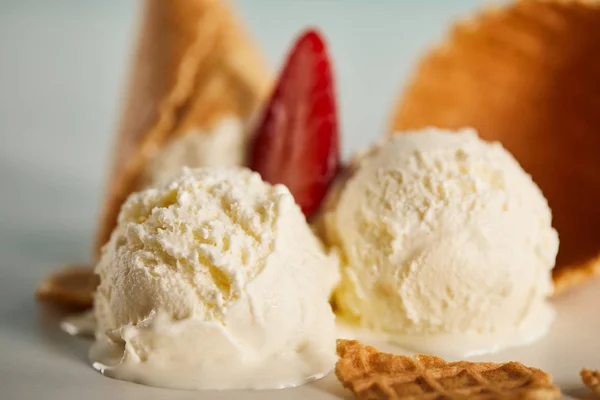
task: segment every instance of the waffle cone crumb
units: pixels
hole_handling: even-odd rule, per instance
[[[483,139],[500,141],[532,176],[547,198],[553,211],[553,223],[559,233],[561,244],[553,277],[557,294],[577,285],[600,273],[600,241],[596,238],[600,227],[600,208],[596,205],[600,192],[600,156],[600,103],[597,99],[600,86],[600,53],[596,50],[600,37],[600,3],[575,0],[522,0],[499,8],[489,9],[468,20],[457,23],[443,42],[425,55],[402,95],[395,113],[392,127],[394,132],[433,126],[456,129],[468,126],[476,128]]]
[[[361,400],[407,400],[462,399],[486,400],[497,399],[533,399],[542,400],[559,398],[560,390],[552,384],[551,376],[543,371],[525,366],[517,362],[503,363],[447,362],[437,357],[425,355],[402,356],[383,353],[374,348],[352,340],[337,340],[337,351],[340,358],[335,369],[338,379]]]
[[[93,303],[93,295],[99,282],[99,277],[95,275],[92,268],[86,265],[68,265],[54,272],[45,278],[36,289],[36,296],[38,300],[65,305],[76,308],[90,308]]]
[[[582,380],[586,386],[592,390],[597,396],[600,396],[600,371],[587,369],[583,368],[580,374],[582,379]]]

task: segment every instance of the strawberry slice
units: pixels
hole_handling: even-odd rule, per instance
[[[306,216],[310,216],[317,210],[338,170],[340,163],[340,152],[337,111],[331,65],[324,41],[316,30],[308,30],[300,36],[288,57],[285,65],[262,117],[253,135],[253,142],[250,147],[249,167],[255,171],[259,172],[264,180],[272,184],[281,183],[288,187]]]

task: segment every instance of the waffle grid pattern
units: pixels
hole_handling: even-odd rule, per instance
[[[553,386],[550,375],[540,370],[528,367],[516,362],[500,364],[492,363],[478,363],[462,361],[456,362],[447,362],[437,357],[425,355],[417,355],[410,357],[381,353],[372,347],[363,345],[356,341],[338,340],[337,350],[340,360],[336,366],[336,374],[345,387],[353,391],[358,399],[370,400],[383,399],[398,400],[471,399],[475,400],[508,399],[557,399],[560,395],[558,388]]]

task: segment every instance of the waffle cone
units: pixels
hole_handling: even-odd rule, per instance
[[[149,156],[172,138],[192,131],[210,131],[214,124],[224,117],[230,115],[248,119],[268,90],[270,81],[266,68],[255,47],[227,4],[220,0],[146,0],[145,4],[136,53],[133,62],[124,112],[117,137],[112,170],[98,228],[94,250],[97,257],[101,247],[108,239],[115,225],[121,205],[131,192],[139,188],[141,174]]]
[[[561,244],[553,277],[557,294],[600,273],[600,208],[596,205],[600,192],[600,96],[600,54],[597,50],[600,37],[600,3],[586,3],[582,1],[523,0],[498,9],[485,11],[473,19],[456,24],[444,42],[426,54],[420,63],[413,78],[401,96],[393,121],[393,132],[433,126],[454,129],[469,126],[476,128],[483,139],[500,141],[514,155],[543,191],[553,211],[553,223],[559,233]]]
[[[351,340],[338,340],[337,351],[340,357],[335,370],[338,378],[346,388],[351,389],[359,400],[376,400],[380,399],[399,400],[466,399],[476,400],[509,399],[533,399],[542,400],[559,398],[560,390],[552,384],[551,376],[540,370],[528,367],[516,362],[503,363],[447,362],[437,357],[425,355],[417,355],[410,357],[382,353],[373,348]]]

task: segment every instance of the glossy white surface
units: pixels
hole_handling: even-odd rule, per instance
[[[86,363],[88,340],[71,338],[59,330],[52,313],[37,307],[32,297],[33,288],[43,275],[66,261],[87,260],[109,155],[111,137],[120,109],[119,101],[133,30],[136,2],[119,0],[89,1],[6,0],[0,3],[0,188],[0,395],[1,399],[95,400],[140,398],[213,400],[233,398],[231,392],[167,391],[104,378]],[[293,35],[306,24],[320,25],[327,34],[336,63],[344,132],[344,150],[346,155],[380,136],[397,92],[418,55],[443,32],[445,23],[482,1],[472,0],[452,1],[350,0],[326,1],[237,0],[273,65],[277,66]],[[596,307],[600,302],[600,280],[555,302],[559,314],[550,335],[536,345],[485,358],[492,360],[515,359],[550,371],[568,394],[580,399],[591,398],[580,382],[577,371],[583,366],[600,368],[600,321]],[[236,393],[236,399],[333,399],[350,397],[331,376],[314,384],[292,390]]]

